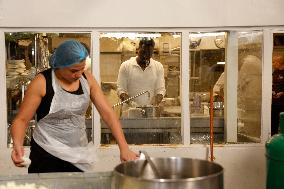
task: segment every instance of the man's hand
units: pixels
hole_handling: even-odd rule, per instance
[[[154,98],[154,103],[152,104],[158,106],[161,102],[163,99],[163,95],[161,94],[157,94]]]
[[[129,98],[128,94],[124,93],[123,92],[120,96],[121,101],[123,101]]]

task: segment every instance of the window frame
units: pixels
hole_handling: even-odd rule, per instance
[[[283,25],[278,27],[225,27],[203,28],[172,28],[168,29],[160,28],[83,28],[24,28],[0,28],[0,52],[5,52],[5,32],[49,32],[70,33],[74,32],[91,33],[91,50],[93,66],[92,67],[92,73],[100,84],[99,54],[100,56],[99,37],[101,32],[123,31],[136,32],[181,32],[181,38],[181,92],[182,114],[181,118],[182,140],[181,146],[185,146],[192,145],[190,146],[201,145],[199,144],[190,144],[190,128],[189,105],[189,39],[188,34],[191,32],[209,32],[224,31],[228,32],[251,31],[257,30],[259,31],[263,31],[262,74],[262,88],[267,90],[262,90],[261,137],[261,143],[233,144],[221,144],[228,146],[254,146],[263,145],[268,138],[270,138],[270,116],[267,112],[271,111],[271,100],[272,80],[271,76],[272,72],[271,59],[272,61],[273,39],[273,33],[284,33],[284,29]],[[0,84],[0,90],[5,92],[0,94],[0,103],[2,107],[0,110],[0,119],[5,123],[0,125],[1,132],[0,133],[0,148],[8,148],[7,141],[7,108],[6,104],[7,100],[6,95],[6,86],[5,53],[0,53],[0,61],[2,66],[0,66]],[[92,114],[93,141],[97,149],[101,147],[100,140],[101,142],[100,115],[94,107]],[[225,120],[226,118],[228,123],[234,117],[227,119],[227,115],[235,115],[229,110],[225,112]],[[230,40],[230,36],[229,34],[228,40]]]

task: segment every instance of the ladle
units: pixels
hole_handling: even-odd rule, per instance
[[[139,150],[140,154],[144,154],[146,161],[147,162],[148,162],[150,166],[153,171],[155,176],[157,177],[155,178],[161,178],[161,175],[160,175],[158,170],[153,162],[146,151],[140,151]],[[143,167],[140,175],[140,177],[143,172],[144,167]]]
[[[143,94],[148,93],[148,98],[150,98],[150,92],[148,91],[144,91],[142,92],[137,94],[137,95],[130,97],[125,100],[122,101],[118,103],[113,105],[112,108],[116,107],[117,106],[122,105],[124,103],[129,101],[142,95]]]

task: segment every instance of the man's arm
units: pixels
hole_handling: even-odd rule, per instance
[[[213,93],[218,94],[216,95],[224,96],[224,72],[223,72],[218,79],[213,88]]]
[[[159,63],[157,69],[157,78],[156,87],[155,91],[156,95],[154,98],[154,105],[159,105],[159,104],[162,100],[164,96],[166,91],[165,86],[164,69],[161,63]]]
[[[122,101],[127,99],[128,98],[129,98],[127,91],[127,78],[128,80],[127,68],[126,63],[122,63],[119,69],[118,77],[117,82],[117,93],[119,97],[121,100]]]

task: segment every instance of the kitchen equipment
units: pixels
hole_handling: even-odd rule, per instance
[[[159,117],[160,117],[160,108],[159,106],[147,105],[146,106],[142,106],[136,107],[142,109],[143,111],[142,110],[143,116],[144,118]]]
[[[127,110],[128,114],[127,118],[142,118],[145,113],[145,111],[143,109],[139,108],[130,108]]]
[[[113,105],[112,108],[116,107],[117,106],[122,105],[122,104],[134,99],[135,98],[136,98],[146,93],[148,93],[148,97],[150,98],[150,92],[148,91],[144,91],[140,93],[138,93],[138,94],[128,98],[128,99],[122,101],[118,103]]]
[[[115,167],[113,172],[112,185],[112,189],[154,189],[158,188],[169,189],[184,189],[223,189],[223,168],[219,165],[215,163],[204,160],[177,157],[161,158],[156,158],[150,157],[151,160],[157,169],[159,173],[160,178],[156,178],[155,174],[149,163],[145,164],[145,160],[139,160],[124,162]],[[141,169],[145,169],[144,170],[141,175]]]
[[[140,151],[140,158],[142,154],[144,156],[146,161],[145,162],[143,168],[142,168],[139,176],[142,176],[145,169],[145,167],[147,164],[148,163],[153,171],[155,176],[155,178],[159,178],[161,177],[160,174],[155,165],[152,161],[150,157],[146,151]]]
[[[267,141],[265,147],[266,145],[266,165],[267,169],[266,180],[267,180],[266,184],[266,188],[269,189],[277,189],[284,188],[284,184],[283,180],[284,174],[284,145],[284,112],[280,112],[280,133],[276,135],[272,136],[272,138]]]
[[[224,103],[221,101],[214,101],[213,104],[213,112],[215,117],[220,117],[224,116]]]
[[[221,101],[214,101],[213,104],[213,109],[224,109],[224,103]]]

